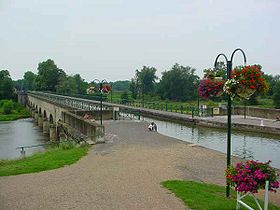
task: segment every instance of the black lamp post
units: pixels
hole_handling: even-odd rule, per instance
[[[228,95],[227,112],[227,169],[230,165],[231,163],[231,101],[232,103],[230,95]],[[231,55],[231,57],[229,61],[226,56],[226,55],[222,53],[217,56],[215,60],[214,66],[216,69],[218,59],[221,55],[222,56],[225,58],[227,65],[227,79],[231,79],[231,74],[233,59],[234,55],[237,51],[241,51],[241,52],[243,55],[245,66],[246,64],[246,56],[243,50],[239,48],[238,48],[236,49],[235,49]],[[227,184],[226,189],[226,196],[229,197],[230,195],[230,188],[229,184]]]
[[[103,118],[102,120],[103,116],[102,114],[103,106],[103,95],[102,88],[104,83],[108,83],[105,79],[101,81],[97,79],[94,79],[93,82],[95,83],[96,80],[97,84],[99,84],[100,101],[100,123],[102,126],[103,122]]]
[[[113,83],[110,84],[111,88],[111,102],[112,104],[113,96]]]
[[[199,84],[199,80],[197,81],[195,81],[194,85],[198,85],[197,88],[197,92],[196,90],[197,94],[197,115],[199,118],[200,112],[200,107],[199,109],[200,105],[199,93],[198,88]]]

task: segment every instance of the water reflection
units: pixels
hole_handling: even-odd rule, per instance
[[[39,127],[34,124],[33,119],[29,118],[27,119],[23,119],[10,122],[0,122],[0,159],[5,159],[20,158],[20,149],[16,149],[17,147],[25,145],[29,145],[45,143],[48,141],[47,137],[43,135]],[[33,148],[26,149],[26,155],[29,155],[37,151],[43,150],[43,147],[35,147]]]
[[[232,154],[241,158],[249,159],[253,159],[261,161],[265,161],[272,160],[272,166],[280,169],[280,141],[275,137],[262,134],[245,133],[234,131],[232,133]],[[179,139],[185,141],[203,146],[212,149],[226,153],[227,134],[226,130],[209,128],[201,127],[187,126],[175,123],[162,121],[154,119],[148,118],[144,119],[149,122],[154,121],[157,125],[159,133]]]

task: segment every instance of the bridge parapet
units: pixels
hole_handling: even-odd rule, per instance
[[[79,140],[79,141],[83,140],[89,143],[89,142],[96,143],[102,143],[104,142],[105,130],[104,126],[99,124],[94,121],[85,119],[82,117],[70,112],[64,112],[62,113],[63,117],[63,125],[67,125],[63,128],[67,129],[67,133],[72,137]]]

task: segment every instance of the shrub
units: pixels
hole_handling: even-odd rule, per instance
[[[75,147],[75,143],[72,141],[64,141],[60,143],[59,146],[62,150],[66,150],[73,149]]]
[[[6,114],[11,114],[12,112],[13,106],[13,102],[10,100],[6,101],[3,103],[3,113]]]

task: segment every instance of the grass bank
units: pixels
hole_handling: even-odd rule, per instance
[[[163,186],[170,190],[174,193],[176,197],[182,199],[185,205],[192,209],[202,210],[236,210],[236,192],[233,190],[231,194],[232,196],[229,200],[225,196],[225,187],[214,185],[195,182],[191,181],[186,181],[173,180],[169,181],[166,181],[162,183]],[[252,197],[247,197],[249,198],[244,199],[246,203],[250,205],[254,209],[258,209],[258,208],[254,201]],[[276,205],[269,204],[269,210],[280,210],[280,208],[275,206]],[[239,209],[247,209],[242,207]],[[263,205],[262,201],[259,202]]]
[[[0,160],[0,176],[5,176],[22,174],[31,173],[49,170],[58,168],[75,163],[82,157],[88,153],[89,146],[84,146],[82,147],[75,147],[71,148],[59,147],[49,149],[44,152],[36,153],[33,155],[22,159],[10,160]]]

